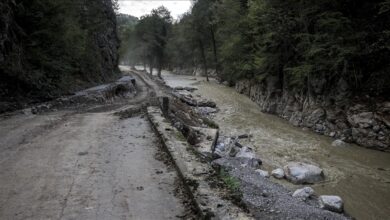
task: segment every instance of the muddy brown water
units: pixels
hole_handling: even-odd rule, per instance
[[[253,138],[247,144],[255,149],[258,156],[263,160],[264,168],[270,171],[275,168],[280,167],[291,161],[301,161],[319,165],[325,171],[326,181],[312,186],[318,195],[339,195],[344,199],[346,212],[357,219],[390,219],[390,154],[364,148],[356,145],[350,144],[344,147],[335,147],[331,146],[333,139],[315,133],[303,128],[295,127],[279,117],[261,112],[258,106],[247,97],[237,93],[234,89],[212,82],[205,82],[202,77],[186,76],[178,76],[163,72],[164,78],[169,86],[191,86],[199,88],[195,93],[216,102],[220,111],[216,114],[214,119],[220,126],[222,135],[236,135],[246,133],[252,134]],[[287,183],[285,180],[274,180],[292,189],[302,187]]]

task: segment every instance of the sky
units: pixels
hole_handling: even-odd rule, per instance
[[[164,6],[170,11],[173,18],[178,18],[178,16],[186,12],[190,9],[191,5],[191,0],[119,0],[120,7],[119,12],[125,14],[129,14],[137,17],[141,17],[143,15],[148,14],[150,13],[152,9],[158,8],[160,6]]]

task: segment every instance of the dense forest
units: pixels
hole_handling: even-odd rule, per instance
[[[263,0],[254,1],[242,0],[196,0],[191,11],[181,17],[178,22],[173,22],[165,8],[156,9],[149,15],[142,17],[133,30],[133,38],[137,43],[138,56],[131,58],[157,67],[161,66],[185,68],[202,67],[207,72],[216,71],[219,78],[233,84],[240,79],[255,79],[260,82],[271,76],[276,77],[281,90],[290,89],[306,92],[333,85],[341,77],[345,79],[354,92],[380,96],[389,93],[390,81],[389,67],[390,49],[390,0],[360,1],[311,1],[305,0],[301,1]],[[318,85],[318,77],[324,80],[323,85]]]
[[[116,20],[114,10],[117,5],[117,1],[105,0],[89,0],[85,1],[73,0],[36,0],[32,1],[16,0],[3,0],[0,4],[1,27],[0,44],[0,90],[1,106],[8,108],[17,107],[22,103],[34,101],[40,101],[79,89],[86,86],[113,79],[114,76],[118,74],[117,67],[118,58],[117,53],[119,42],[116,32]]]
[[[389,98],[390,88],[390,0],[357,1],[353,0],[321,0],[317,1],[303,0],[299,1],[283,0],[195,0],[190,11],[183,15],[177,20],[173,20],[168,10],[162,7],[154,10],[127,29],[127,36],[131,36],[128,49],[133,53],[128,58],[133,64],[140,64],[158,69],[159,77],[162,67],[181,74],[192,74],[200,72],[207,77],[211,74],[220,81],[235,87],[237,91],[247,95],[260,106],[262,111],[279,115],[297,126],[306,126],[319,133],[368,146],[385,149],[390,141],[388,128],[390,108]]]

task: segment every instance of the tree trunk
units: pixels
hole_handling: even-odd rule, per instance
[[[163,59],[161,54],[160,53],[157,61],[157,66],[158,64],[157,69],[157,75],[159,78],[163,78],[161,76],[162,66],[162,62],[163,64],[162,59]]]
[[[216,75],[219,76],[219,66],[217,53],[217,49],[215,35],[213,27],[214,26],[210,26],[210,30],[212,39],[213,49],[214,55],[214,59],[215,65]]]
[[[199,45],[201,52],[202,59],[203,61],[204,69],[206,77],[206,80],[209,81],[207,66],[206,56],[205,55],[204,46],[202,40],[199,40]]]
[[[151,61],[149,67],[150,71],[150,75],[153,75],[153,64]]]
[[[153,75],[153,68],[154,66],[153,67],[154,63],[153,61],[155,60],[153,58],[149,58],[149,65],[150,75]]]
[[[158,69],[158,77],[161,78],[162,78],[161,75],[162,68],[160,64],[159,66]]]

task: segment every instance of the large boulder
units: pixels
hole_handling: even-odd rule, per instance
[[[348,120],[351,125],[355,127],[366,128],[368,128],[372,126],[374,122],[374,113],[372,112],[361,112],[363,113],[356,114],[349,116],[348,115]]]
[[[319,202],[320,208],[331,211],[340,213],[343,212],[343,200],[338,196],[324,195],[319,197]]]
[[[298,162],[292,162],[287,165],[284,168],[285,175],[288,180],[296,184],[310,183],[308,184],[310,184],[322,181],[324,180],[324,174],[322,169],[314,165]]]

